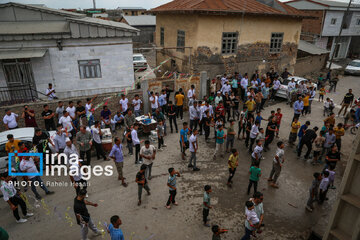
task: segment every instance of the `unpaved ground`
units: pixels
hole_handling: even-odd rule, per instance
[[[123,222],[122,228],[126,239],[139,240],[181,240],[185,239],[200,240],[211,239],[211,229],[202,226],[202,205],[203,187],[206,183],[213,187],[212,200],[214,207],[210,212],[211,224],[218,224],[230,231],[223,235],[223,239],[234,240],[240,239],[244,231],[244,203],[248,198],[246,191],[248,183],[248,170],[250,163],[250,157],[245,149],[243,141],[236,141],[235,146],[240,152],[240,163],[233,181],[234,185],[232,189],[227,188],[225,184],[228,176],[227,163],[227,158],[212,160],[215,143],[205,143],[203,136],[199,137],[198,164],[202,171],[198,172],[188,171],[187,162],[181,160],[177,133],[167,135],[165,142],[168,146],[164,151],[157,154],[153,169],[154,178],[149,183],[152,195],[148,196],[143,195],[143,204],[138,208],[137,203],[137,184],[133,181],[140,165],[134,165],[134,156],[126,156],[124,173],[129,184],[127,188],[122,187],[116,177],[94,177],[90,180],[89,195],[88,200],[100,204],[97,208],[89,206],[89,211],[94,222],[99,226],[99,222],[109,222],[110,217],[115,214],[119,215]],[[261,164],[263,175],[260,180],[258,190],[264,193],[265,225],[264,231],[258,239],[270,240],[275,239],[303,239],[320,218],[329,214],[338,190],[329,190],[329,200],[321,206],[315,205],[316,209],[313,213],[306,212],[304,208],[308,195],[308,189],[312,180],[313,172],[322,170],[322,166],[315,166],[296,158],[292,148],[285,147],[286,161],[279,179],[280,189],[270,188],[266,180],[270,172],[277,139],[276,138],[269,151],[265,154],[265,159]],[[80,227],[76,225],[72,209],[75,192],[72,187],[51,187],[56,193],[51,196],[44,196],[45,203],[51,214],[42,206],[34,209],[34,200],[30,199],[35,215],[26,224],[17,225],[6,202],[0,203],[0,226],[8,231],[11,239],[80,239]],[[164,207],[168,196],[167,179],[167,170],[171,166],[179,170],[182,175],[178,180],[178,191],[177,200],[180,205],[169,210]],[[287,140],[293,112],[284,102],[277,102],[264,110],[263,117],[269,116],[271,110],[281,107],[284,115],[280,133],[280,139]],[[350,86],[357,97],[360,93],[360,78],[352,77],[344,77],[338,85],[338,93],[328,94],[339,104],[345,92]],[[311,116],[299,119],[302,123],[306,120],[311,120],[311,126],[322,126],[322,104],[314,102]],[[343,153],[348,154],[351,149],[351,144],[354,137],[347,132],[343,142]],[[343,170],[344,161],[338,165],[335,186],[339,187]],[[44,180],[70,181],[65,177],[52,178],[44,176]],[[112,163],[94,160],[93,156],[93,164],[107,165]],[[67,207],[71,207],[68,213],[72,220],[64,218]],[[96,237],[89,232],[89,239],[102,239],[100,235]],[[38,189],[39,193],[44,195],[42,190]],[[110,239],[107,234],[103,239]],[[178,121],[179,128],[182,123]],[[26,194],[32,194],[30,190]]]

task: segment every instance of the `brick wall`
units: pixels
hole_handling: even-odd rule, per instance
[[[55,111],[59,100],[55,100],[53,101],[44,101],[32,103],[29,103],[29,108],[34,110],[37,124],[40,128],[45,129],[44,121],[41,116],[43,109],[43,104],[48,104],[50,110]],[[93,102],[93,107],[100,103],[105,102],[104,99],[110,96],[113,96],[108,101],[107,105],[111,111],[113,116],[120,108],[119,102],[120,98],[119,93],[114,93],[110,94],[105,94],[99,95]],[[12,112],[16,113],[20,117],[23,111],[24,104],[19,104],[15,105],[3,107],[0,107],[0,116],[1,118],[0,131],[6,131],[2,120],[5,114],[5,109],[10,108]],[[59,99],[64,102],[65,110],[70,100],[73,101],[75,106],[77,101],[80,99],[85,107],[86,102],[86,98],[94,96],[86,96],[82,97],[76,98]],[[132,90],[127,93],[127,97],[130,103],[131,102],[135,94],[139,94],[140,97],[142,97],[142,90]],[[95,120],[100,120],[100,113],[103,108],[102,104],[95,112]],[[24,119],[19,118],[18,123],[19,127],[25,127]]]
[[[322,55],[312,55],[300,58],[298,58],[296,63],[295,66],[295,75],[304,77],[306,75],[312,75],[312,73],[314,73],[318,74],[325,66],[328,54],[324,54]]]
[[[303,11],[309,15],[317,18],[315,19],[303,19],[302,24],[302,34],[306,33],[319,34],[320,36],[322,29],[322,24],[324,12],[323,10],[301,10]]]

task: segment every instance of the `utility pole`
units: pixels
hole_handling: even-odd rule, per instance
[[[339,33],[337,37],[335,37],[334,45],[332,55],[331,53],[331,57],[328,69],[330,70],[332,65],[335,53],[336,48],[340,40],[342,32],[344,25],[345,19],[349,12],[349,10],[351,6],[352,0],[349,0],[349,3],[346,10],[343,15],[340,27],[340,29]]]
[[[96,0],[93,0],[93,9],[96,9]],[[350,0],[350,1],[351,1],[352,0]]]

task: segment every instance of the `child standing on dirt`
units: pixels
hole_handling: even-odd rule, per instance
[[[208,224],[208,220],[207,218],[209,214],[209,210],[213,208],[212,207],[210,203],[210,194],[212,191],[211,186],[209,185],[205,185],[204,190],[205,190],[203,200],[203,220],[204,226],[209,227],[211,226]]]
[[[227,183],[228,186],[231,187],[232,187],[232,178],[233,178],[236,171],[236,169],[238,165],[238,151],[236,149],[232,149],[231,151],[232,153],[229,158],[228,163],[229,173],[229,177]]]
[[[168,200],[166,204],[166,208],[168,209],[172,209],[171,208],[170,204],[172,203],[176,206],[179,204],[175,201],[175,197],[177,193],[176,182],[176,177],[180,177],[180,173],[176,171],[175,170],[174,168],[170,168],[168,169],[169,175],[167,185],[169,188],[169,195],[170,193]]]
[[[127,140],[127,147],[129,151],[129,153],[128,153],[130,156],[133,155],[133,147],[132,138],[131,131],[133,130],[133,126],[131,126],[130,129],[131,130],[127,132],[125,136]]]

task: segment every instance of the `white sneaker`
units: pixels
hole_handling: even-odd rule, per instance
[[[33,213],[28,213],[27,212],[26,217],[30,217],[34,215]]]
[[[167,147],[167,145],[165,144],[163,144],[163,147]]]
[[[158,148],[158,151],[163,151],[163,149],[162,148]]]
[[[102,230],[98,230],[98,232],[94,234],[97,235],[101,235],[106,231]]]
[[[27,219],[22,219],[22,218],[18,220],[15,221],[18,223],[23,223],[27,222]]]
[[[88,194],[87,193],[85,197],[88,198]]]

